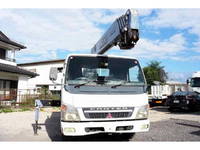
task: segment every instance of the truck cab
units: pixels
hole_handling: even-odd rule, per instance
[[[66,59],[63,71],[63,80],[61,92],[61,131],[64,136],[76,136],[100,133],[115,133],[128,134],[132,135],[136,132],[144,132],[149,130],[148,107],[148,97],[146,91],[146,81],[142,70],[137,59],[127,57],[92,54],[71,54]]]
[[[193,91],[199,93],[200,93],[200,71],[193,73],[192,78],[188,79],[187,82],[189,86],[189,91]]]

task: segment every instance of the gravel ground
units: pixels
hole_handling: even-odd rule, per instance
[[[131,139],[131,141],[200,141],[200,122],[186,120],[178,119],[171,119],[163,121],[155,122],[154,121],[151,125],[151,128],[149,132],[145,133],[137,133],[134,138]]]
[[[153,107],[150,111],[150,115],[151,127],[149,132],[142,133],[138,133],[129,141],[200,141],[200,112],[180,112],[172,113],[168,112],[167,108],[163,107]],[[0,141],[62,141],[62,139],[59,130],[59,116],[60,116],[59,112],[47,108],[47,109],[40,113],[40,121],[39,121],[41,129],[38,131],[38,135],[34,135],[34,112],[30,111],[25,112],[3,113],[0,114]],[[93,136],[89,136],[82,138],[72,139],[78,141],[122,141],[122,138],[110,136],[106,136],[103,134]]]

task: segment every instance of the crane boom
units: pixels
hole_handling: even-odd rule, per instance
[[[102,54],[104,53],[114,46],[118,45],[120,49],[129,49],[133,48],[139,39],[139,30],[137,27],[133,27],[134,22],[136,18],[134,18],[135,16],[135,14],[133,10],[128,9],[126,13],[120,17],[116,19],[110,27],[104,34],[100,39],[94,46],[91,50],[91,53],[96,54]]]

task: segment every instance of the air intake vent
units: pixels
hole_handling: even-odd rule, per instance
[[[126,118],[131,117],[134,109],[133,107],[99,107],[97,108],[83,108],[83,110],[85,118],[92,119],[96,119],[113,118]]]

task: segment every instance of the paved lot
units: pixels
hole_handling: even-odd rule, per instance
[[[150,114],[151,126],[150,131],[145,133],[138,133],[129,141],[200,141],[200,112],[180,112],[172,113],[168,112],[167,107],[154,107],[150,109]],[[41,128],[38,132],[38,135],[34,135],[34,112],[29,111],[29,112],[5,113],[0,114],[0,141],[62,141],[62,139],[59,130],[59,112],[52,112],[49,110],[49,112],[47,108],[45,112],[41,112],[40,117],[40,124]],[[124,141],[118,136],[109,136],[102,134],[92,136],[88,136],[81,138],[81,137],[74,139],[70,139],[70,141]]]

